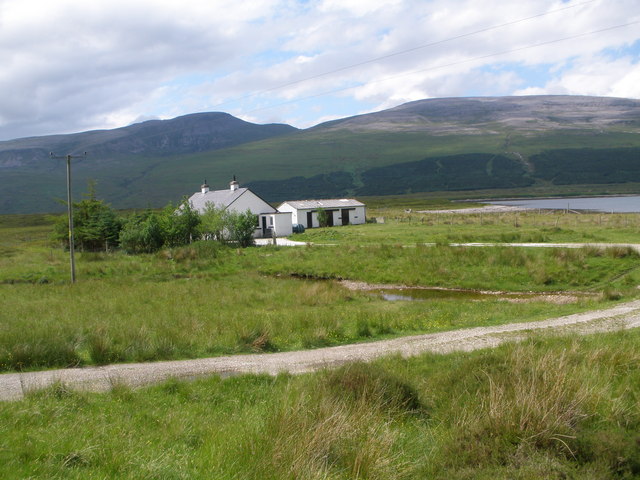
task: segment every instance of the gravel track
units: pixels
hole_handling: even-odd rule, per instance
[[[58,381],[72,389],[101,392],[109,390],[117,385],[136,387],[161,382],[170,378],[189,379],[214,375],[225,377],[249,373],[261,373],[273,375],[283,372],[298,374],[339,366],[352,361],[370,361],[383,356],[396,354],[407,357],[427,352],[442,353],[457,351],[469,351],[496,346],[507,341],[519,341],[541,331],[558,334],[570,332],[580,334],[585,334],[640,327],[640,299],[607,309],[577,314],[535,322],[515,323],[497,326],[472,328],[371,342],[310,350],[264,354],[239,355],[191,360],[111,365],[100,367],[74,368],[33,372],[0,374],[0,400],[21,400],[26,393],[47,387]]]

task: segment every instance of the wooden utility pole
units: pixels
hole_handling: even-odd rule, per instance
[[[71,190],[71,159],[76,158],[85,158],[87,154],[86,152],[80,156],[75,156],[68,154],[65,156],[55,156],[52,151],[50,153],[51,158],[58,159],[66,158],[66,172],[67,194],[68,216],[68,231],[70,262],[70,273],[71,283],[75,283],[76,279],[75,268],[75,259],[74,252],[75,248],[74,235],[73,212],[73,208]]]

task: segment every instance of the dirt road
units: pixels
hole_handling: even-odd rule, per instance
[[[0,400],[19,400],[28,392],[47,387],[56,382],[61,382],[71,388],[80,390],[107,391],[115,385],[125,385],[134,387],[156,383],[171,378],[194,378],[212,375],[230,376],[246,373],[264,373],[274,375],[280,372],[301,373],[338,366],[353,361],[369,361],[386,355],[397,354],[407,357],[425,352],[445,353],[455,351],[468,351],[495,346],[506,341],[517,341],[540,331],[559,333],[573,332],[583,334],[640,327],[640,299],[607,309],[577,314],[537,322],[517,323],[498,326],[473,328],[372,342],[311,350],[265,354],[241,355],[192,360],[112,365],[101,367],[76,368],[0,375]]]

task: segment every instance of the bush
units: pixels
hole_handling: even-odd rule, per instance
[[[120,234],[120,243],[122,248],[129,253],[151,253],[156,251],[162,247],[164,243],[164,237],[161,224],[157,214],[148,211],[143,214],[132,216],[125,224]]]
[[[181,206],[176,208],[170,203],[159,214],[148,210],[144,213],[132,216],[125,224],[120,234],[120,244],[127,253],[154,253],[164,246],[175,247],[188,244],[200,236],[199,228],[201,221],[199,213],[185,200]]]
[[[200,234],[199,228],[201,223],[200,215],[197,210],[194,210],[189,201],[185,198],[182,203],[178,208],[174,207],[171,203],[164,208],[161,218],[163,233],[164,246],[172,247],[184,245],[192,242],[195,239],[199,238]]]
[[[317,216],[320,228],[321,227],[328,227],[329,225],[329,215],[333,215],[332,214],[323,209],[319,209],[317,212]]]
[[[230,235],[232,241],[242,248],[250,246],[254,244],[254,238],[253,236],[256,228],[257,220],[257,216],[248,210],[243,213],[230,213]]]

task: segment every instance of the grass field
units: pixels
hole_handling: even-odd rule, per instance
[[[581,249],[459,248],[444,243],[431,247],[401,248],[396,242],[440,239],[448,229],[467,230],[468,240],[502,239],[513,225],[461,221],[460,225],[433,225],[428,222],[374,224],[310,231],[306,238],[339,241],[342,246],[289,248],[266,247],[237,250],[206,241],[149,255],[128,255],[121,253],[77,253],[77,285],[68,285],[68,255],[48,242],[49,223],[45,217],[8,217],[3,220],[0,265],[0,296],[3,307],[0,313],[0,369],[6,371],[134,361],[194,358],[237,353],[292,350],[350,343],[388,337],[466,327],[535,320],[595,308],[599,303],[635,297],[640,279],[640,257],[632,249]],[[522,292],[577,291],[593,294],[561,306],[538,299],[523,303],[509,303],[498,297],[489,297],[481,302],[443,298],[422,302],[389,302],[370,292],[349,291],[333,281],[344,278],[363,282]],[[598,228],[592,235],[607,239],[638,228],[634,225],[624,226],[627,217],[619,217],[620,229],[612,228],[612,218],[601,224],[592,216]]]
[[[420,213],[420,209],[433,210],[444,210],[474,207],[480,205],[474,203],[444,202],[440,199],[434,199],[430,202],[416,199],[402,208],[374,201],[373,208],[368,208],[367,216],[370,220],[381,219],[384,223],[351,226],[347,229],[335,228],[306,230],[304,234],[295,234],[293,239],[307,242],[345,244],[381,244],[414,245],[418,243],[498,242],[597,243],[640,243],[640,214],[583,213],[579,214],[539,210],[494,214]]]
[[[640,474],[638,387],[640,380],[640,332],[626,332],[579,338],[538,339],[485,351],[447,355],[426,355],[406,360],[395,358],[297,377],[246,376],[222,380],[215,378],[190,382],[171,381],[156,387],[133,391],[118,386],[109,394],[74,393],[60,384],[17,403],[4,404],[0,410],[0,477],[7,479],[40,478],[80,479],[99,478],[138,479],[506,479],[633,479]]]
[[[630,479],[640,476],[640,408],[640,332],[630,331],[580,338],[540,338],[492,350],[448,355],[424,355],[410,359],[391,358],[298,377],[247,376],[169,383],[134,391],[118,385],[108,394],[75,393],[61,384],[0,407],[0,478],[263,479]],[[0,369],[8,371],[313,348],[426,332],[548,318],[609,305],[639,296],[640,256],[628,248],[526,249],[500,247],[468,248],[449,246],[454,241],[516,241],[635,242],[640,221],[636,215],[552,215],[485,216],[419,215],[383,205],[372,215],[385,217],[386,223],[312,230],[297,238],[336,245],[292,248],[263,247],[240,250],[205,242],[148,255],[77,252],[78,284],[69,285],[68,255],[49,241],[52,220],[46,216],[0,216]],[[562,306],[539,299],[512,304],[496,296],[480,301],[442,298],[419,302],[389,302],[370,292],[348,290],[333,280],[339,278],[371,282],[523,292],[577,292],[585,295]]]

